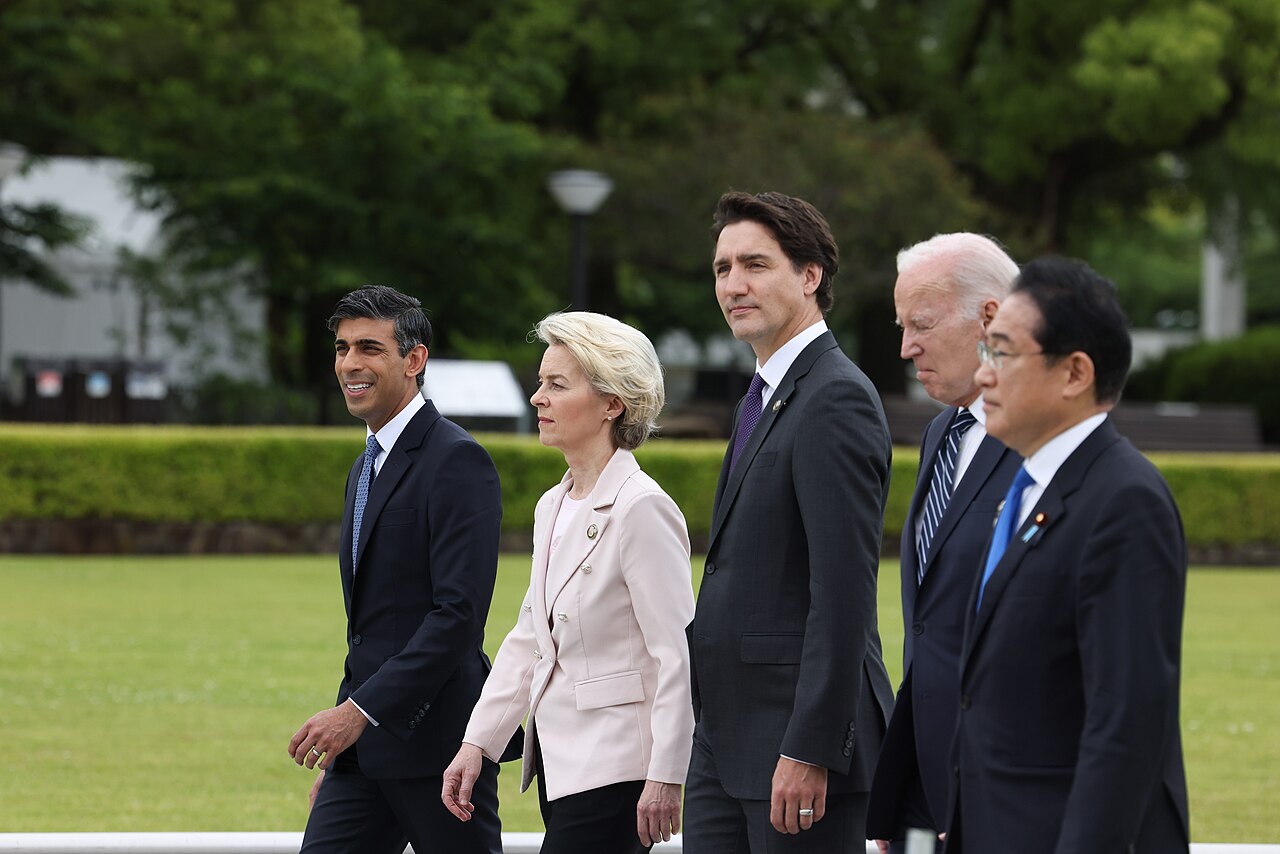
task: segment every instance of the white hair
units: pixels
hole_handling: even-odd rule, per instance
[[[536,324],[533,334],[546,345],[563,345],[572,355],[587,376],[593,388],[600,394],[618,396],[625,410],[614,423],[614,439],[618,447],[628,450],[636,448],[657,431],[657,418],[665,403],[663,372],[653,344],[642,332],[610,316],[588,312],[563,312],[550,314]]]
[[[959,232],[938,235],[902,250],[897,254],[897,269],[899,275],[924,264],[946,260],[948,272],[958,301],[966,310],[976,312],[981,304],[989,299],[1005,300],[1019,272],[1019,267],[993,238],[972,233]]]

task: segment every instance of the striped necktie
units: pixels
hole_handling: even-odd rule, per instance
[[[976,421],[975,416],[967,409],[959,408],[939,452],[934,466],[928,494],[924,506],[924,516],[916,539],[917,555],[917,583],[922,583],[930,555],[929,550],[954,490],[954,478],[962,440],[965,434]]]
[[[352,570],[354,575],[362,521],[371,482],[374,476],[374,463],[381,449],[375,435],[371,434],[368,438],[363,464],[357,485],[354,506],[352,542]]]

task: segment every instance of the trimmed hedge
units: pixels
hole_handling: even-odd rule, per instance
[[[0,429],[0,521],[53,519],[225,523],[249,520],[264,523],[335,522],[340,519],[346,472],[363,445],[360,428],[218,428],[7,425]],[[1151,455],[1169,482],[1183,514],[1189,543],[1195,546],[1280,546],[1280,454],[1162,454]],[[681,505],[694,537],[708,533],[714,491],[724,447],[723,442],[658,440],[646,444],[637,452],[643,466]],[[564,474],[563,457],[530,437],[481,435],[503,479],[504,532],[529,532],[536,500]],[[891,548],[899,535],[915,480],[917,449],[895,449],[885,537]]]

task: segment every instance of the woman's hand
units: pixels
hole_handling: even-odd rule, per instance
[[[647,780],[637,803],[637,831],[642,844],[648,847],[660,841],[670,840],[672,835],[680,831],[681,799],[681,785]]]
[[[444,772],[441,799],[445,807],[461,821],[469,821],[474,811],[474,806],[471,802],[472,789],[482,769],[483,755],[480,747],[464,742],[454,759]]]

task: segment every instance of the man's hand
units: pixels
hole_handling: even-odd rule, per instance
[[[824,816],[828,771],[825,767],[810,765],[784,757],[780,757],[772,779],[772,789],[770,819],[773,827],[781,833],[796,834],[803,830],[809,829]],[[812,815],[801,815],[800,810],[812,811]]]
[[[325,771],[322,770],[317,776],[309,792],[309,811],[314,809],[314,805],[322,783],[325,777]]]
[[[674,833],[678,833],[680,829],[681,785],[647,780],[637,803],[637,831],[642,844],[647,848],[660,841],[669,841]]]
[[[876,839],[875,842],[881,854],[888,854],[890,843],[889,841],[885,840]]]
[[[471,799],[474,784],[482,771],[483,755],[480,747],[464,742],[453,760],[443,774],[441,799],[446,808],[461,821],[469,821],[474,811],[474,806]]]
[[[349,698],[342,705],[316,713],[294,734],[289,745],[289,753],[297,764],[304,765],[309,769],[318,767],[322,770],[328,770],[336,756],[349,747],[357,740],[368,724],[368,720]]]

